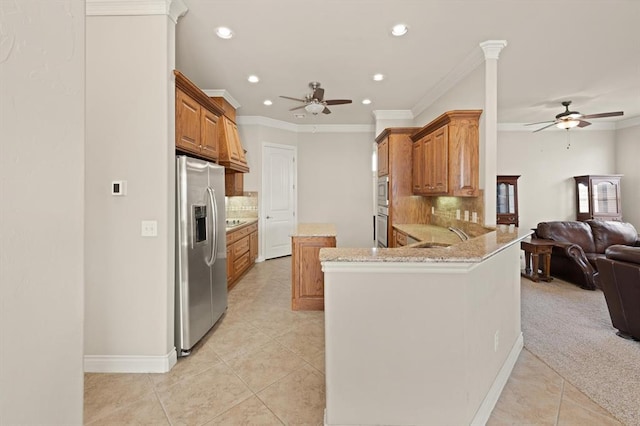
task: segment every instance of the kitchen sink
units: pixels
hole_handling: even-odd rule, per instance
[[[407,247],[414,248],[438,248],[447,247],[451,245],[452,244],[441,243],[424,241],[426,242],[420,242],[409,246]]]

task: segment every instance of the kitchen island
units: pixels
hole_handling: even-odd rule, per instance
[[[324,277],[319,259],[319,253],[322,248],[331,247],[336,247],[336,230],[334,224],[314,223],[298,224],[292,237],[292,310],[324,310]]]
[[[531,234],[530,230],[501,226],[482,235],[444,247],[420,248],[321,249],[320,255],[325,281],[326,425],[423,424],[485,424],[523,346],[520,322],[520,241]]]

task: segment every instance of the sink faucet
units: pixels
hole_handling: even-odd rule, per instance
[[[454,227],[449,227],[448,229],[453,232],[463,241],[465,241],[469,239],[470,237],[462,230],[458,228]]]

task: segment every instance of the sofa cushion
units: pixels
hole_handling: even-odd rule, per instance
[[[586,223],[590,226],[593,234],[593,238],[595,245],[595,253],[605,253],[606,248],[612,245],[626,245],[633,246],[638,238],[638,234],[634,226],[629,223],[612,221],[588,220]]]
[[[640,247],[632,247],[624,245],[612,245],[606,249],[606,258],[613,260],[623,261],[626,262],[640,264]]]
[[[595,244],[592,235],[592,231],[590,226],[584,222],[572,221],[552,221],[548,222],[539,222],[536,229],[536,234],[538,238],[550,239],[556,241],[561,241],[568,242],[579,245],[585,253],[595,252]]]

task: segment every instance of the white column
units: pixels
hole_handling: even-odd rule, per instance
[[[481,177],[481,187],[484,186],[485,225],[492,226],[496,224],[496,186],[497,164],[497,120],[498,64],[499,55],[501,51],[507,44],[506,40],[488,40],[479,44],[485,54],[485,93],[484,122],[484,144],[481,148],[481,164],[484,164],[484,172]]]

